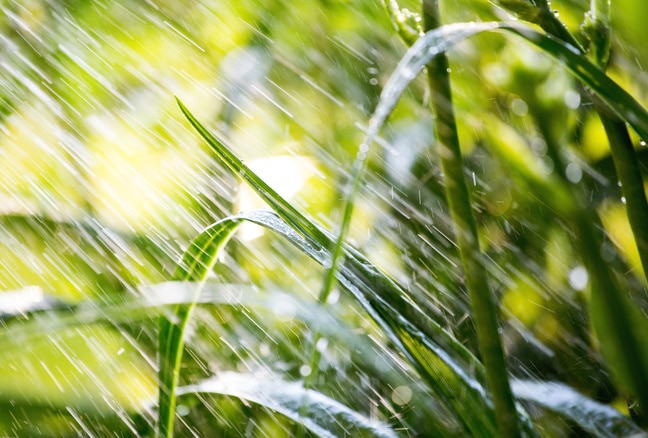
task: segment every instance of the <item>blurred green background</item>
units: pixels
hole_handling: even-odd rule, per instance
[[[330,229],[340,220],[340,197],[367,122],[383,87],[406,48],[394,31],[382,3],[376,0],[265,1],[59,0],[1,0],[0,5],[0,303],[5,329],[21,323],[21,308],[66,306],[82,302],[114,302],[140,293],[140,287],[168,280],[188,241],[209,224],[232,213],[264,207],[258,198],[223,170],[182,117],[173,97],[178,96],[201,120],[226,136],[236,154],[286,197]],[[490,149],[500,143],[515,143],[529,149],[553,172],[537,125],[549,127],[563,146],[584,202],[597,207],[610,238],[609,259],[640,306],[646,306],[645,285],[602,129],[583,89],[568,76],[564,68],[519,39],[485,34],[461,43],[450,53],[456,110],[483,241],[507,324],[506,341],[514,374],[561,380],[597,400],[625,409],[591,338],[586,312],[587,288],[572,243],[574,238],[515,172],[493,156]],[[65,328],[26,338],[3,335],[0,350],[0,434],[24,436],[96,433],[147,434],[155,395],[155,318],[141,317],[131,323]],[[425,302],[460,340],[474,349],[474,338],[440,177],[423,79],[414,83],[399,104],[370,160],[370,171],[357,202],[350,242]],[[253,283],[263,290],[278,288],[308,299],[315,297],[322,281],[321,269],[258,228],[245,225],[217,268],[218,281]],[[638,99],[646,103],[648,52],[648,3],[637,0],[612,2],[613,47],[609,74]],[[200,312],[194,356],[187,363],[187,382],[219,369],[238,367],[237,352],[213,346],[218,336],[250,340],[258,349],[269,348],[247,323],[242,336],[238,313]],[[233,418],[258,418],[258,430],[275,431],[263,416],[231,399],[231,418],[208,425],[209,401],[193,401],[184,426],[188,430],[241,430]],[[275,327],[286,345],[264,357],[269,363],[280,358],[286,374],[297,377],[308,348],[299,346],[301,336],[309,336],[307,326],[288,331],[284,320]],[[445,22],[514,19],[485,0],[442,1]],[[570,0],[551,2],[575,34],[590,1]],[[425,436],[425,413],[394,403],[399,415]],[[351,352],[328,357],[331,376],[354,364]],[[350,306],[340,311],[363,334],[376,330]],[[636,145],[644,170],[648,152],[638,141]],[[400,5],[416,12],[419,4],[409,0]],[[342,399],[364,406],[349,392]],[[371,382],[357,392],[371,393]]]

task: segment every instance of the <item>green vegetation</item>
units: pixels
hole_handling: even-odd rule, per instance
[[[436,0],[408,1],[235,2],[109,1],[56,1],[1,2],[0,149],[7,165],[0,179],[0,290],[0,436],[606,436],[640,435],[648,430],[648,322],[647,318],[648,216],[644,178],[648,157],[648,113],[645,109],[644,3],[633,0],[549,3],[543,0],[440,2]]]

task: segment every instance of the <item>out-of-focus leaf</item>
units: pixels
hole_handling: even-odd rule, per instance
[[[313,390],[304,388],[300,383],[283,381],[275,376],[246,373],[224,372],[217,376],[194,385],[178,388],[178,395],[197,393],[211,393],[232,396],[255,403],[282,414],[304,427],[319,437],[335,437],[342,436],[365,437],[397,437],[396,433],[385,425],[370,419],[352,410],[333,399]]]
[[[610,438],[622,436],[642,436],[642,430],[630,419],[611,407],[597,402],[584,396],[568,386],[557,382],[545,382],[525,380],[513,380],[511,386],[517,398],[531,402],[551,411],[560,416],[570,419],[584,430],[596,437],[603,437]]]
[[[593,284],[591,290],[590,310],[592,321],[603,355],[611,366],[613,375],[623,384],[627,391],[638,397],[641,406],[648,406],[644,401],[648,401],[648,394],[642,391],[648,389],[637,383],[637,374],[643,374],[640,378],[644,378],[647,371],[645,367],[648,362],[648,319],[631,300],[627,295],[620,294],[612,299],[617,301],[611,306],[609,290],[602,290],[597,284]],[[627,339],[619,339],[619,324],[622,320],[626,327],[628,335]],[[593,282],[598,281],[594,277]]]
[[[84,411],[110,413],[140,412],[150,405],[154,397],[156,385],[152,370],[145,359],[129,342],[126,338],[112,328],[97,326],[68,326],[54,332],[43,330],[38,338],[33,338],[26,344],[21,336],[13,337],[3,336],[0,354],[0,398],[20,402],[38,404],[64,409],[68,407]]]

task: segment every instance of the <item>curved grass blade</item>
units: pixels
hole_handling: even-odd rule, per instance
[[[529,401],[572,421],[594,437],[609,438],[624,436],[642,436],[643,431],[630,419],[611,407],[589,399],[568,386],[557,382],[544,382],[524,380],[512,380],[512,386],[515,396],[522,400]]]
[[[259,375],[248,373],[224,372],[217,377],[205,380],[197,384],[178,388],[179,395],[198,393],[208,393],[232,396],[258,404],[289,418],[319,437],[358,436],[367,436],[389,438],[398,436],[395,432],[385,425],[371,420],[336,401],[314,390],[306,389],[299,383],[283,381],[272,375]]]
[[[490,400],[480,383],[469,376],[465,370],[472,370],[480,379],[483,375],[483,367],[471,353],[418,306],[404,289],[383,273],[358,252],[345,245],[344,254],[345,262],[337,274],[339,282],[350,291],[367,312],[382,328],[447,406],[453,408],[466,432],[476,436],[492,436],[495,430],[493,412]],[[296,210],[265,183],[228,149],[224,142],[207,130],[178,99],[181,109],[190,122],[229,168],[236,174],[241,175],[260,196],[277,211],[277,215],[267,216],[278,233],[292,235],[291,243],[300,243],[302,250],[323,265],[327,266],[328,249],[333,247],[333,238]],[[534,436],[533,427],[520,406],[518,406],[525,431]],[[260,223],[251,217],[245,218],[267,227],[270,222]],[[461,359],[463,366],[458,363],[455,358]]]
[[[173,276],[173,280],[184,281],[196,281],[200,283],[196,288],[192,302],[186,305],[176,306],[170,315],[164,315],[160,317],[158,342],[159,346],[159,397],[158,436],[167,438],[173,436],[173,426],[175,414],[175,390],[178,380],[184,343],[183,339],[186,327],[195,304],[199,297],[206,278],[215,264],[220,250],[226,243],[239,224],[237,220],[216,222],[191,242]]]
[[[626,121],[644,139],[648,138],[648,113],[637,101],[592,63],[579,50],[554,37],[540,33],[527,26],[514,23],[495,22],[491,23],[461,23],[449,25],[428,32],[409,49],[383,90],[380,101],[370,121],[367,135],[361,147],[368,148],[392,111],[407,86],[430,60],[457,42],[481,32],[504,30],[522,37],[565,64],[575,76],[581,80],[620,117]],[[641,405],[648,405],[648,348],[640,327],[648,326],[646,318],[633,308],[628,297],[616,286],[605,263],[592,263],[589,270],[596,279],[602,281],[592,288],[592,314],[604,353],[620,381],[628,391],[637,396]],[[599,252],[599,248],[590,248],[582,253],[586,261]],[[573,214],[579,228],[587,224],[579,211]],[[594,244],[586,238],[585,244]]]

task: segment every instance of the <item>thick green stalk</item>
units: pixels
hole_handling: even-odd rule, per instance
[[[498,316],[493,294],[490,289],[480,248],[476,223],[472,210],[469,192],[465,177],[455,118],[448,70],[449,64],[445,52],[431,60],[427,67],[427,71],[431,95],[431,104],[435,117],[435,128],[444,176],[444,181],[452,218],[454,223],[457,241],[473,312],[480,351],[486,370],[486,376],[493,399],[497,423],[500,437],[519,437],[520,433],[514,399],[510,387],[504,353],[498,329]],[[423,0],[423,18],[425,32],[440,27],[438,0]]]

